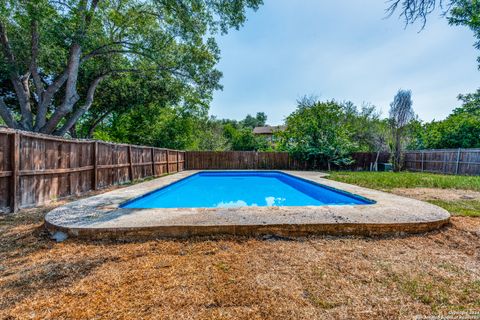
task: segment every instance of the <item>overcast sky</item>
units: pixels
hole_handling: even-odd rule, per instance
[[[244,27],[218,39],[221,50],[221,61],[218,68],[225,74],[221,81],[225,89],[215,93],[210,113],[220,118],[242,119],[247,115],[262,111],[266,113],[270,124],[280,124],[288,114],[295,110],[296,100],[305,95],[315,95],[323,99],[349,100],[359,105],[365,102],[376,105],[385,117],[388,113],[389,104],[399,88],[412,90],[415,111],[422,120],[443,119],[458,105],[456,97],[460,93],[474,92],[480,85],[480,72],[477,68],[476,56],[480,53],[473,48],[474,34],[465,27],[451,27],[438,13],[430,16],[425,29],[419,33],[420,25],[408,26],[405,30],[403,22],[396,17],[385,19],[385,2],[381,0],[357,0],[335,1],[309,0],[264,0],[265,4],[256,12],[250,12]]]

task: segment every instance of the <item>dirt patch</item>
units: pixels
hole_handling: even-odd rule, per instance
[[[424,188],[396,188],[390,191],[393,193],[402,196],[414,198],[420,200],[441,200],[445,201],[468,200],[480,200],[480,192],[468,190],[450,189]]]
[[[195,239],[178,241],[154,240],[139,242],[80,241],[68,240],[60,244],[49,240],[42,227],[42,218],[49,208],[0,219],[0,319],[141,319],[359,319],[411,319],[416,315],[445,314],[452,310],[480,310],[480,218],[453,217],[451,226],[435,232],[414,236],[379,238],[347,237],[314,237],[288,241],[274,238],[256,239]]]

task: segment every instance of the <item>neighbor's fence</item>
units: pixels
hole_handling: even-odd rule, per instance
[[[184,159],[185,155],[183,151],[172,150],[88,140],[72,140],[56,137],[12,130],[2,129],[0,133],[0,212],[15,211],[19,208],[25,208],[48,203],[57,199],[73,195],[79,195],[88,191],[107,187],[149,177],[154,177],[184,170]]]
[[[323,159],[314,159],[307,161],[293,157],[286,152],[265,152],[243,151],[221,151],[217,152],[209,151],[188,151],[185,153],[186,159],[186,169],[195,170],[222,169],[269,169],[273,170],[277,169],[298,170],[324,170],[328,168],[328,163]],[[352,157],[354,161],[352,165],[342,168],[353,170],[368,170],[371,163],[376,161],[377,153],[354,153]],[[381,153],[379,157],[379,162],[388,162],[389,157],[389,153]]]
[[[404,156],[404,169],[411,171],[429,172],[450,174],[473,175],[480,175],[480,149],[438,149],[436,150],[427,150],[405,151]]]

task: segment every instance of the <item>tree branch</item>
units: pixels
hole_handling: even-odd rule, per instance
[[[31,57],[30,70],[35,88],[36,88],[37,99],[40,105],[41,104],[44,87],[43,82],[38,72],[37,60],[39,51],[39,40],[38,25],[38,21],[32,20],[31,25]]]
[[[47,88],[43,93],[43,97],[41,102],[39,105],[39,109],[37,113],[35,126],[34,130],[39,131],[46,123],[46,117],[49,106],[55,94],[64,84],[68,78],[68,70],[66,67],[62,74],[57,77]]]
[[[443,10],[444,8],[446,13],[454,1],[452,0],[388,0],[389,5],[386,10],[387,17],[391,17],[395,11],[400,10],[400,17],[403,17],[406,25],[412,24],[418,20],[420,20],[422,24],[422,29],[426,26],[427,16],[433,12],[438,8]]]
[[[84,38],[89,25],[90,25],[99,2],[99,0],[92,0],[89,8],[87,8],[88,0],[82,0],[79,4],[79,11],[82,12],[82,22],[78,27],[77,32],[78,37],[71,46],[70,51],[69,60],[67,66],[63,72],[43,93],[43,98],[37,114],[37,119],[35,129],[43,133],[52,133],[63,117],[71,111],[74,105],[79,99],[76,89],[79,68],[81,61],[81,47],[79,44],[79,38]],[[55,94],[66,82],[65,96],[61,105],[57,108],[52,116],[47,123],[46,118],[48,108]]]
[[[86,28],[88,28],[88,27],[91,23],[92,17],[93,19],[94,14],[99,2],[99,0],[92,0],[90,7],[90,8],[87,13],[85,21],[86,21]]]
[[[74,112],[69,118],[66,122],[59,130],[54,133],[61,136],[70,130],[70,129],[79,119],[91,107],[96,89],[98,85],[106,76],[105,74],[94,79],[90,85],[88,89],[85,103]]]
[[[82,57],[81,62],[82,63],[93,57],[100,55],[105,55],[117,53],[131,53],[141,55],[153,59],[146,54],[134,49],[128,48],[135,45],[134,43],[127,41],[116,41],[101,46],[93,50],[86,54]],[[120,46],[117,48],[111,48],[116,46]]]
[[[75,104],[79,99],[79,97],[76,89],[78,77],[78,72],[80,63],[81,49],[80,44],[73,44],[70,50],[70,54],[69,59],[66,70],[66,86],[64,99],[62,103],[55,111],[52,116],[44,126],[40,130],[41,133],[45,133],[49,134],[53,132],[58,124],[66,114],[70,112]]]

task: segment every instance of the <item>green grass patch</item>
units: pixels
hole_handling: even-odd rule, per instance
[[[453,215],[463,216],[480,217],[480,200],[457,200],[453,201],[435,200],[427,200],[431,203],[441,207],[447,210]]]
[[[354,172],[341,171],[337,172],[330,172],[329,179],[357,185],[370,188],[388,191],[395,188],[430,188],[453,189],[458,189],[480,191],[480,177],[470,176],[464,176],[446,175],[426,173],[400,172]]]
[[[436,313],[448,310],[463,310],[466,304],[474,307],[480,305],[477,297],[480,281],[470,281],[466,280],[459,286],[455,278],[447,275],[436,275],[433,277],[427,273],[403,274],[392,273],[388,279],[389,282],[393,282],[403,293],[407,294],[414,300],[430,306],[432,311]],[[462,271],[456,267],[457,275],[466,278],[466,275],[462,275]]]
[[[446,175],[426,173],[401,172],[397,173],[391,172],[352,172],[341,171],[337,172],[330,172],[329,179],[379,190],[386,191],[390,191],[396,188],[428,188],[451,189],[456,189],[480,191],[480,177],[470,176],[462,176]],[[464,216],[480,216],[480,200],[455,200],[449,201],[432,199],[427,201],[445,209],[453,215]]]

